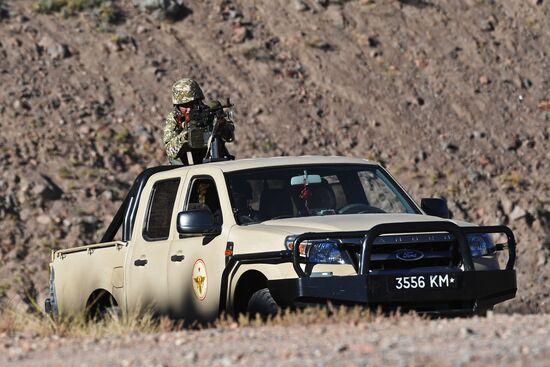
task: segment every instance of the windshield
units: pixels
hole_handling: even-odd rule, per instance
[[[225,174],[234,215],[238,224],[251,224],[269,220],[296,217],[353,214],[392,213],[419,213],[412,202],[384,170],[377,166],[367,165],[308,165],[292,167],[275,167],[246,170],[227,173]]]

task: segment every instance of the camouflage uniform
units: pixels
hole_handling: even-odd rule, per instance
[[[213,128],[214,116],[206,113],[189,113],[189,121],[185,121],[184,115],[178,112],[177,105],[194,102],[196,110],[203,111],[221,106],[220,101],[213,101],[206,105],[202,102],[204,96],[197,82],[191,79],[182,79],[175,83],[172,90],[172,101],[175,107],[173,111],[169,113],[165,121],[165,125],[163,133],[163,140],[168,158],[171,164],[188,164],[187,157],[187,152],[192,152],[194,163],[201,163],[207,152],[207,146],[199,147],[192,147],[188,135],[188,126],[206,126],[211,132]],[[234,127],[232,123],[224,119],[218,126],[217,136],[219,136],[223,142],[229,142],[233,140],[234,136]],[[223,153],[228,156],[227,150],[223,146]]]

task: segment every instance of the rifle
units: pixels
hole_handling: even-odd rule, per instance
[[[225,106],[220,103],[213,107],[203,105],[195,109],[190,112],[190,120],[198,121],[200,123],[196,125],[204,128],[203,124],[210,120],[211,117],[219,118],[223,118],[232,122],[233,114],[232,110],[226,112],[225,109],[234,107],[234,105],[230,102],[230,98],[227,98]]]

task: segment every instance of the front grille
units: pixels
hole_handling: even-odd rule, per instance
[[[405,269],[424,267],[454,267],[459,265],[460,261],[460,255],[457,241],[452,234],[442,234],[389,235],[381,236],[374,241],[371,251],[369,270],[382,270]],[[358,252],[355,255],[358,261]]]

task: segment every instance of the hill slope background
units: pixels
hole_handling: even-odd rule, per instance
[[[161,138],[163,119],[170,109],[170,86],[176,79],[189,76],[199,80],[209,99],[230,97],[237,106],[237,140],[228,148],[239,158],[265,156],[313,154],[359,156],[381,161],[415,197],[445,196],[456,218],[483,224],[508,224],[518,237],[519,292],[515,300],[500,309],[531,312],[550,311],[550,189],[550,8],[547,1],[381,1],[186,1],[182,20],[158,20],[124,0],[110,3],[117,12],[105,15],[105,8],[68,12],[37,13],[36,1],[1,1],[0,24],[0,299],[23,305],[46,294],[49,250],[98,241],[135,177],[143,168],[166,163]]]

